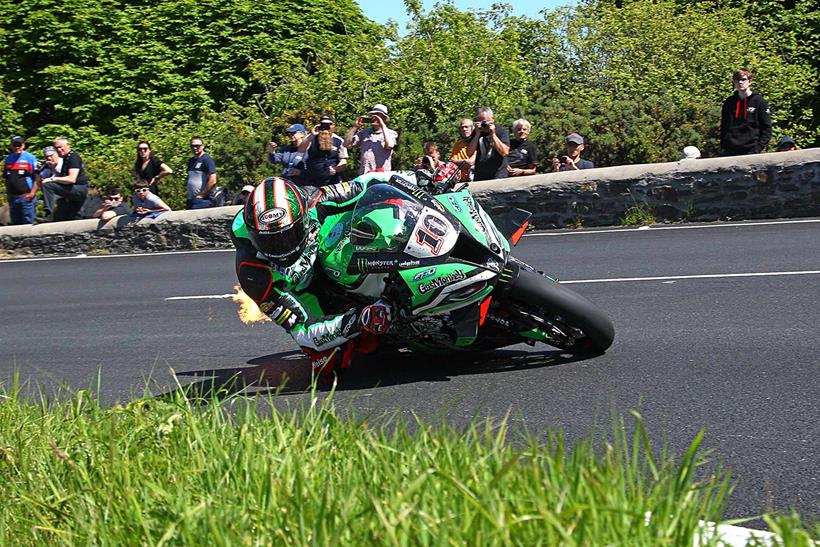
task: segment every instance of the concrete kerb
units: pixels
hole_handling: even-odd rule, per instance
[[[630,206],[646,206],[659,221],[785,218],[820,216],[820,148],[797,151],[725,158],[713,158],[655,164],[629,165],[471,183],[471,191],[492,216],[517,207],[533,212],[533,222],[537,228],[616,225]],[[24,226],[0,227],[0,248],[12,254],[74,254],[92,251],[125,252],[230,247],[227,224],[241,206],[227,206],[219,208],[168,212],[155,219],[135,221],[123,215],[105,223],[95,219]]]

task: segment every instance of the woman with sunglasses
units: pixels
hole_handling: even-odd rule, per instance
[[[132,198],[133,208],[132,219],[137,220],[145,218],[155,218],[172,209],[161,199],[150,191],[149,186],[144,182],[138,184],[135,188],[135,192]]]
[[[161,178],[171,175],[173,172],[169,166],[152,153],[150,144],[145,141],[140,141],[137,147],[137,153],[133,169],[133,173],[138,184],[144,182],[148,184],[150,190],[154,195],[159,196],[158,183]]]

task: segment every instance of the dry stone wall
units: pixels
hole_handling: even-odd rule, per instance
[[[709,221],[820,216],[820,148],[799,151],[739,157],[706,159],[670,163],[623,166],[472,183],[472,191],[492,216],[515,208],[525,209],[533,213],[532,223],[538,228],[619,225],[630,209],[650,214],[660,221]],[[90,220],[23,226],[0,227],[0,250],[4,256],[20,256],[90,253],[126,253],[230,247],[229,223],[240,207],[234,206],[214,209],[169,212],[157,219],[129,222],[129,217],[119,217],[106,223]]]

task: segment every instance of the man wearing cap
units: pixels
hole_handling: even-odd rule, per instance
[[[593,162],[581,158],[581,153],[585,147],[585,141],[583,137],[577,133],[572,133],[565,138],[565,147],[566,155],[552,158],[553,172],[574,170],[591,169],[596,167]]]
[[[779,141],[777,145],[777,151],[782,152],[800,150],[800,148],[792,137],[788,136],[783,136]]]
[[[315,125],[310,133],[301,143],[298,147],[299,152],[306,153],[305,160],[307,184],[318,187],[341,182],[340,172],[346,168],[348,156],[348,152],[341,137],[334,133],[335,126],[335,118],[329,114],[324,114],[320,119],[319,124]]]
[[[242,187],[240,192],[235,195],[232,201],[232,205],[244,205],[247,200],[248,196],[254,191],[255,187],[252,185],[246,185]]]
[[[35,220],[36,195],[38,187],[37,183],[36,168],[37,161],[34,155],[25,150],[26,146],[24,138],[15,135],[11,141],[11,153],[5,157],[3,175],[6,186],[11,221],[11,225],[34,224]]]
[[[355,125],[347,132],[345,139],[345,145],[349,148],[361,147],[361,152],[359,172],[360,175],[373,171],[392,171],[392,166],[391,162],[393,151],[396,145],[398,134],[387,126],[389,119],[387,108],[384,104],[376,104],[369,112],[371,123],[371,128],[362,129],[366,119],[362,116],[357,117]]]
[[[733,73],[733,84],[736,91],[725,100],[722,106],[720,129],[720,156],[733,156],[759,153],[766,151],[772,134],[772,126],[769,106],[760,94],[752,91],[752,74],[747,68],[740,68]]]
[[[269,160],[272,164],[280,164],[284,167],[279,175],[290,180],[299,186],[303,186],[308,184],[307,178],[305,172],[305,153],[298,151],[298,147],[305,138],[307,132],[305,126],[297,123],[289,126],[286,130],[290,144],[277,151],[278,144],[273,140],[269,142],[269,152],[268,156]]]
[[[495,125],[493,111],[487,107],[478,108],[475,124],[476,129],[470,141],[467,151],[468,156],[475,154],[474,175],[474,181],[508,178],[508,156],[510,148],[510,140],[508,130]]]
[[[57,138],[54,142],[54,147],[57,153],[62,159],[62,163],[58,172],[47,179],[43,179],[43,194],[46,209],[51,212],[53,219],[59,221],[80,219],[79,212],[87,196],[88,190],[88,176],[81,157],[73,151],[65,138]],[[56,207],[58,198],[63,199],[60,208]]]

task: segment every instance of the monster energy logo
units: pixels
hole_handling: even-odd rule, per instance
[[[467,277],[463,270],[459,269],[449,274],[432,279],[426,283],[422,283],[418,285],[418,290],[421,295],[426,293],[465,279]]]

